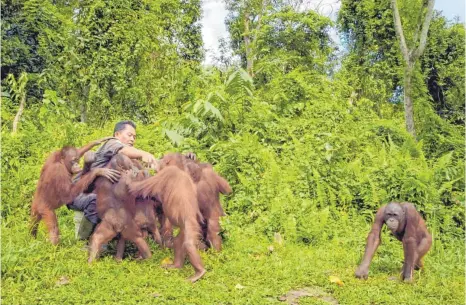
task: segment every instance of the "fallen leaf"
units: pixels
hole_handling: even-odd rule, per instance
[[[275,246],[272,245],[268,246],[268,250],[269,252],[273,252],[274,251],[274,247]]]
[[[56,283],[57,286],[60,286],[69,284],[69,282],[70,282],[68,277],[64,276],[63,276],[61,277],[60,277],[58,281]]]
[[[262,259],[262,255],[260,254],[257,254],[253,255],[253,257],[255,260],[259,260]]]
[[[161,294],[157,293],[154,293],[150,294],[150,295],[155,298],[160,297],[161,297]]]
[[[173,262],[171,258],[169,257],[165,257],[167,258],[164,258],[161,262],[162,267],[164,265],[168,265],[173,264]]]
[[[280,233],[274,233],[274,239],[277,244],[282,245],[283,243],[283,239]]]
[[[329,281],[333,283],[335,283],[340,286],[343,286],[344,284],[341,280],[341,279],[335,276],[329,276]]]
[[[234,287],[237,289],[244,289],[245,287],[240,284],[238,284]]]

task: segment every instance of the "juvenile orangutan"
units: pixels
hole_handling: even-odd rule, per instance
[[[154,200],[146,198],[140,197],[136,198],[134,219],[137,225],[142,231],[144,240],[150,232],[153,239],[160,245],[162,245],[162,241],[157,225],[157,217],[155,209],[156,203]],[[135,181],[140,181],[146,179],[150,177],[148,172],[142,166],[137,160],[132,160],[134,168],[138,173],[137,174]],[[122,260],[125,248],[125,239],[122,237],[120,237],[117,246],[116,260]],[[140,259],[140,253],[138,252],[136,256]]]
[[[123,239],[132,241],[137,247],[143,258],[147,258],[151,257],[151,252],[144,238],[141,230],[135,220],[136,209],[135,204],[136,197],[129,193],[127,184],[133,180],[137,179],[138,171],[134,171],[132,161],[126,156],[122,154],[117,154],[111,160],[107,167],[117,170],[123,174],[119,182],[114,184],[107,179],[100,178],[95,181],[95,191],[97,195],[97,211],[101,221],[97,226],[91,238],[88,263],[91,263],[98,255],[102,245],[108,242],[119,233]]]
[[[164,167],[157,164],[155,169],[159,172],[154,176],[139,182],[135,182],[129,181],[130,192],[135,196],[152,197],[161,204],[164,214],[172,224],[180,228],[180,233],[174,238],[174,248],[175,256],[174,263],[166,266],[169,268],[182,268],[187,254],[191,263],[195,270],[195,274],[188,279],[194,283],[206,273],[200,256],[197,250],[197,246],[200,236],[200,228],[199,221],[202,216],[199,211],[195,187],[193,181],[187,173],[174,166]]]
[[[219,193],[228,194],[232,191],[230,186],[226,180],[214,171],[212,165],[205,163],[200,163],[190,159],[179,153],[172,153],[164,156],[159,162],[159,166],[163,167],[170,166],[175,166],[189,173],[196,186],[198,204],[203,218],[201,224],[203,236],[203,240],[206,242],[207,246],[212,246],[216,251],[221,251],[222,241],[219,235],[221,229],[219,221],[220,217],[225,215],[219,199]],[[165,239],[170,236],[167,232],[168,228],[162,228]],[[168,246],[171,243],[167,242]]]
[[[95,169],[82,176],[82,179],[74,184],[71,177],[81,171],[81,169],[78,163],[83,154],[95,146],[111,138],[104,138],[99,140],[93,141],[79,149],[67,146],[51,154],[46,161],[42,169],[31,207],[31,234],[36,238],[39,222],[43,219],[47,227],[50,242],[55,245],[59,243],[59,229],[55,210],[69,202],[75,197],[89,186],[94,180],[98,176],[113,182],[119,179],[119,173],[111,169]]]

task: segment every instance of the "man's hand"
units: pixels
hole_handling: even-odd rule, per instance
[[[150,168],[155,168],[156,161],[155,157],[152,154],[145,152],[144,153],[142,156],[142,161],[148,164]]]
[[[189,152],[185,154],[186,157],[190,159],[195,161],[197,158],[196,159],[196,154],[192,152]]]

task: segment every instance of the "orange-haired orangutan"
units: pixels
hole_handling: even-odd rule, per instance
[[[203,217],[202,228],[203,238],[208,246],[212,246],[216,251],[221,251],[222,241],[219,235],[221,229],[219,221],[220,217],[225,215],[219,199],[219,193],[228,194],[232,191],[230,186],[226,180],[214,171],[212,165],[206,163],[202,163],[192,160],[181,154],[177,153],[171,153],[166,155],[158,161],[161,168],[168,166],[176,166],[180,169],[189,173],[196,186],[197,196],[200,211]],[[169,238],[168,229],[162,225],[162,234],[165,238]],[[170,241],[166,242],[170,247]]]
[[[367,243],[363,259],[360,265],[355,272],[355,277],[367,279],[370,263],[375,252],[380,243],[380,238],[382,226],[386,224],[396,238],[403,243],[404,257],[404,262],[402,270],[402,279],[405,281],[412,281],[413,270],[423,267],[422,257],[427,253],[431,246],[432,242],[432,238],[427,229],[424,221],[412,203],[405,202],[403,203],[392,202],[387,205],[383,206],[377,211],[375,220],[371,230],[367,238]]]
[[[42,218],[46,225],[51,243],[55,245],[59,243],[59,230],[55,210],[65,204],[69,202],[90,185],[97,176],[101,176],[113,181],[119,180],[119,172],[109,169],[95,169],[89,172],[85,175],[76,183],[72,183],[72,176],[81,171],[78,163],[83,154],[95,146],[111,138],[104,138],[91,142],[79,149],[72,147],[65,147],[51,154],[46,161],[42,169],[35,194],[33,200],[31,210],[31,234],[36,237],[39,223]]]
[[[136,198],[135,208],[134,213],[134,220],[137,226],[141,229],[143,234],[143,238],[146,238],[148,233],[150,233],[154,241],[155,241],[160,245],[162,245],[162,241],[157,225],[157,217],[155,209],[156,203],[154,200],[147,198]],[[137,172],[136,176],[135,181],[140,181],[149,178],[149,174],[137,160],[132,160],[134,168]],[[121,236],[117,245],[117,252],[115,256],[116,261],[120,261],[123,257],[125,246],[125,239]],[[140,251],[137,255],[138,258],[141,258],[141,254]]]
[[[108,180],[103,178],[98,178],[95,183],[95,191],[97,195],[97,212],[101,221],[97,226],[91,237],[88,262],[90,263],[97,258],[102,245],[105,244],[120,233],[124,251],[124,240],[128,240],[135,243],[142,257],[147,258],[151,257],[151,253],[139,225],[135,222],[136,206],[136,196],[131,195],[128,190],[128,183],[139,178],[139,171],[134,167],[130,158],[122,154],[116,154],[106,166],[123,173],[122,178],[115,184]],[[119,260],[123,253],[119,252],[116,257]]]
[[[197,248],[200,237],[200,230],[199,219],[202,217],[199,211],[195,187],[193,181],[187,173],[174,166],[171,166],[161,169],[158,162],[156,166],[157,175],[139,182],[129,182],[130,191],[134,196],[153,197],[157,201],[161,203],[164,214],[172,224],[180,228],[180,233],[174,238],[174,248],[175,256],[174,263],[166,266],[173,268],[181,268],[184,264],[186,254],[195,270],[195,274],[188,279],[193,282],[201,278],[206,272],[199,254]]]

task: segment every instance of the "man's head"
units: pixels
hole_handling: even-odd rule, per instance
[[[113,136],[123,143],[130,146],[133,146],[136,139],[136,126],[134,122],[128,120],[126,121],[121,121],[116,124],[114,130]]]

